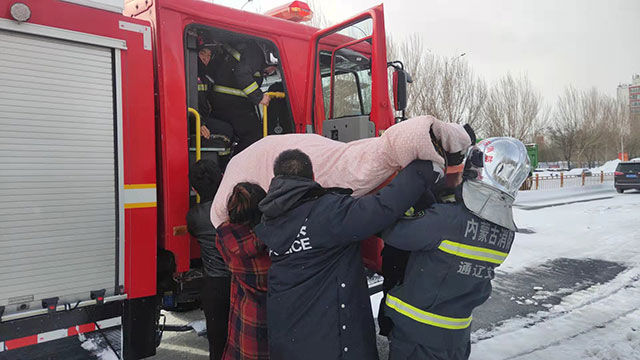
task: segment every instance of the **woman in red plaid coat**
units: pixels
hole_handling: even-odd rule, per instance
[[[265,197],[266,193],[259,185],[251,183],[239,183],[234,188],[228,202],[229,220],[218,227],[217,232],[216,245],[220,252],[231,273],[230,309],[228,324],[228,338],[222,360],[256,360],[269,359],[266,313],[267,287],[267,273],[271,263],[267,248],[256,236],[252,228],[260,222],[261,214],[258,208],[258,203]]]

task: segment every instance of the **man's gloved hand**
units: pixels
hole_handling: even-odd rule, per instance
[[[470,146],[471,146],[475,145],[477,140],[476,135],[473,129],[469,124],[465,124],[463,127],[469,136],[471,140],[471,142]]]

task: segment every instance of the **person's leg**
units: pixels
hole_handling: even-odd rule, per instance
[[[233,127],[228,122],[212,117],[206,118],[206,123],[212,135],[211,140],[213,142],[224,146],[225,147],[229,147],[234,139],[234,134]]]
[[[215,328],[214,311],[215,303],[214,299],[215,287],[215,283],[212,277],[204,276],[200,296],[201,302],[201,306],[205,315],[205,318],[207,330],[207,336],[209,344],[210,360],[216,359],[213,352],[215,342],[213,329]]]
[[[233,128],[238,140],[238,144],[235,149],[234,153],[238,153],[248,147],[255,142],[262,138],[262,132],[261,123],[257,117],[256,113],[252,111],[241,111],[243,112],[238,112],[232,122]]]
[[[259,119],[254,107],[240,106],[231,110],[218,111],[214,113],[214,118],[221,119],[232,126],[235,138],[237,144],[234,149],[234,154],[237,154],[258,140],[262,137],[262,124],[260,119]]]
[[[220,277],[215,278],[217,282],[217,306],[215,307],[214,318],[216,321],[214,337],[214,353],[218,355],[218,360],[222,357],[226,343],[228,334],[228,321],[230,306],[230,277]]]
[[[207,330],[207,337],[209,342],[210,360],[221,360],[226,345],[229,307],[229,301],[230,281],[230,277],[211,277],[205,276],[203,283],[201,298],[202,305],[205,315]]]

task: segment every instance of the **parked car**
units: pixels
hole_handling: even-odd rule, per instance
[[[614,175],[614,185],[618,193],[622,193],[628,189],[635,189],[640,190],[640,162],[620,162],[617,166]]]

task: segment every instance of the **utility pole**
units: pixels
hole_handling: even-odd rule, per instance
[[[625,159],[624,158],[624,135],[622,131],[621,131],[620,135],[621,147],[621,157],[624,159],[619,159],[621,160]]]

